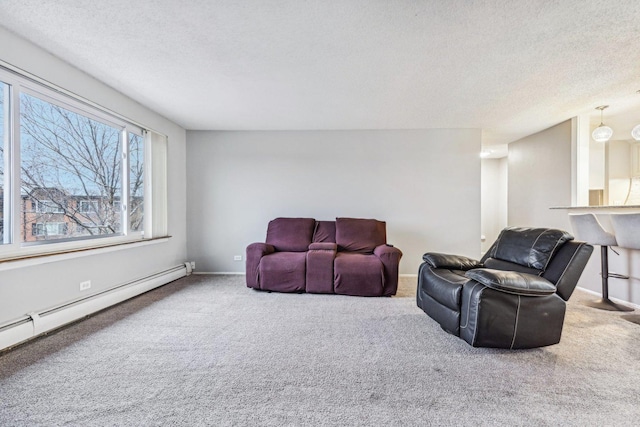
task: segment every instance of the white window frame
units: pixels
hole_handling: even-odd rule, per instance
[[[62,253],[70,250],[98,248],[108,245],[139,241],[156,237],[166,236],[166,227],[159,233],[153,233],[151,229],[152,223],[145,217],[152,214],[146,208],[144,225],[140,231],[133,232],[129,230],[130,226],[129,216],[126,210],[126,203],[121,203],[121,233],[104,236],[84,236],[76,238],[33,242],[22,242],[20,224],[22,204],[20,186],[21,179],[20,166],[20,94],[25,93],[121,130],[120,144],[123,155],[122,170],[122,197],[128,201],[129,186],[128,179],[129,166],[127,158],[129,147],[128,132],[145,137],[144,149],[145,153],[144,174],[145,190],[145,209],[147,204],[146,198],[152,194],[151,184],[152,180],[151,171],[154,167],[146,162],[151,158],[149,151],[152,145],[147,141],[145,128],[121,116],[103,109],[91,102],[78,97],[63,89],[55,87],[33,76],[25,75],[5,67],[0,62],[0,80],[9,86],[9,98],[7,108],[11,122],[5,132],[5,141],[0,141],[5,147],[5,175],[4,179],[5,193],[4,244],[0,243],[0,260],[17,258],[41,254]],[[161,214],[166,216],[166,203]],[[167,186],[161,186],[165,191]]]
[[[12,231],[10,225],[12,224],[11,217],[11,194],[9,184],[11,175],[10,146],[12,131],[12,126],[9,120],[11,117],[10,113],[11,109],[10,101],[4,104],[2,118],[3,122],[3,137],[0,141],[0,144],[5,148],[3,157],[5,176],[3,182],[4,189],[2,197],[3,205],[7,212],[2,212],[3,218],[3,241],[0,241],[0,249],[4,243],[9,243],[11,239],[11,235]],[[5,88],[7,100],[11,99],[12,86],[6,82],[2,82],[5,83],[4,87],[0,92],[0,96],[5,97]]]

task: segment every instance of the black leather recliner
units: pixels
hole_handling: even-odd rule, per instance
[[[497,239],[480,261],[461,256],[435,253],[425,253],[418,277],[417,304],[425,313],[438,322],[444,330],[463,339],[472,346],[517,349],[541,347],[558,343],[561,337],[566,305],[593,250],[592,246],[584,242],[574,241],[570,234],[561,230],[537,228],[517,228],[511,227],[503,230]]]

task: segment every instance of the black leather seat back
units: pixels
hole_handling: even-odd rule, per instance
[[[573,240],[573,236],[565,231],[555,229],[535,228],[513,227],[509,227],[502,230],[496,241],[485,255],[482,260],[488,268],[494,268],[487,266],[486,261],[490,258],[520,265],[536,271],[535,274],[545,271],[550,261],[557,250],[563,246],[565,242]],[[532,272],[528,271],[515,270],[522,272]],[[514,271],[515,268],[508,268]]]
[[[484,266],[488,268],[506,271],[514,271],[531,274],[540,275],[557,286],[557,294],[566,301],[569,299],[572,294],[593,250],[592,246],[584,242],[571,240],[566,242],[558,249],[550,260],[545,271],[542,271],[511,262],[493,258],[487,255],[495,253],[493,245],[482,259]]]
[[[569,241],[562,246],[553,257],[546,270],[541,276],[555,284],[557,289],[556,293],[562,298],[567,301],[572,294],[593,250],[593,246],[581,241]]]

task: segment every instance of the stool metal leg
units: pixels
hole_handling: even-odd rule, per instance
[[[608,274],[608,246],[601,246],[601,265],[602,287],[602,298],[595,301],[586,302],[585,305],[595,308],[611,311],[622,311],[624,312],[633,311],[634,309],[621,304],[617,304],[609,299],[608,290],[608,277],[623,278],[629,278],[615,273]]]

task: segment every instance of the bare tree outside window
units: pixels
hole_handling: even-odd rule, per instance
[[[140,231],[143,229],[144,209],[144,172],[143,168],[144,158],[144,140],[142,136],[131,133],[129,135],[129,183],[130,188],[129,192],[130,206],[129,212],[130,226],[130,231]]]
[[[22,212],[22,241],[47,240],[118,234],[122,232],[122,190],[123,162],[121,137],[123,130],[22,92],[20,96],[21,178]],[[129,210],[132,230],[134,225],[135,197],[142,199],[143,144],[140,136],[129,134],[129,150],[136,150],[136,154],[130,153],[129,191],[132,202]],[[141,227],[143,214],[141,205],[135,220],[136,227]],[[50,223],[67,225],[46,226]],[[34,228],[33,224],[45,224]]]

